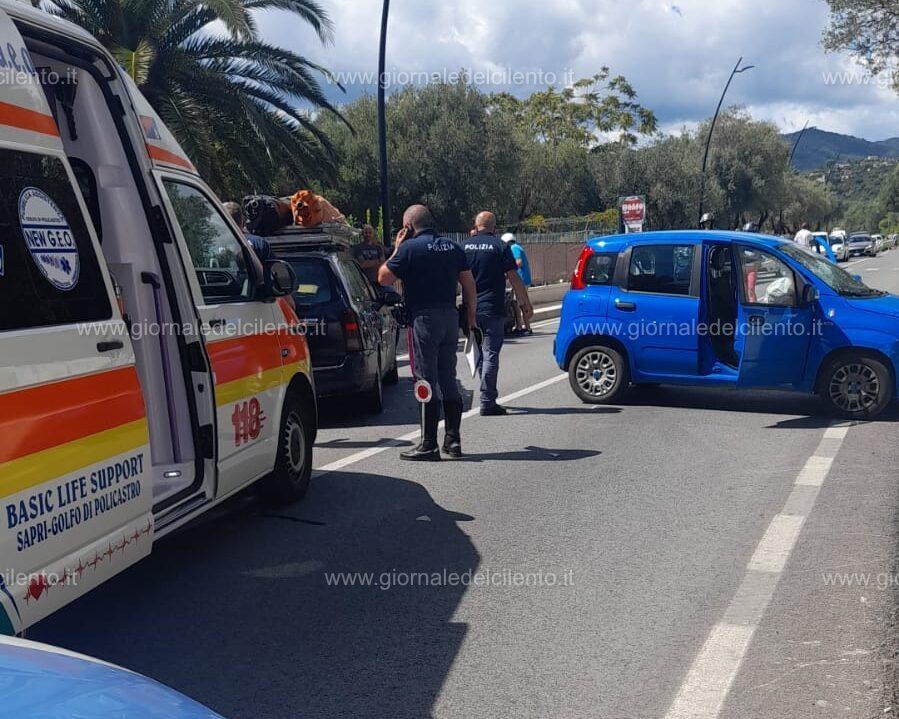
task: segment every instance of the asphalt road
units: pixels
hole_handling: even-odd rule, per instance
[[[417,427],[406,366],[400,386],[387,389],[388,409],[381,418],[361,418],[345,403],[325,407],[315,465],[319,469],[306,502],[277,511],[243,495],[157,544],[152,557],[34,628],[28,637],[98,656],[162,680],[230,717],[640,717],[802,718],[883,716],[892,698],[897,484],[896,407],[880,422],[846,426],[819,415],[816,400],[779,393],[746,393],[662,387],[634,391],[620,406],[592,408],[579,403],[551,359],[552,321],[530,338],[511,341],[502,353],[501,391],[513,413],[506,418],[467,417],[463,425],[465,461],[423,465],[401,463],[396,455]],[[851,265],[873,285],[899,292],[899,250]],[[336,585],[340,573],[355,573],[356,586]],[[452,574],[474,577],[464,587]]]

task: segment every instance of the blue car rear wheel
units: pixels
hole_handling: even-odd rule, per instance
[[[614,349],[606,346],[590,346],[582,349],[575,354],[569,366],[569,381],[576,395],[585,403],[597,404],[612,403],[622,395],[629,385],[628,367],[622,355]]]

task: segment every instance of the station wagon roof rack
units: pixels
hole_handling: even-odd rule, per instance
[[[273,248],[286,249],[294,248],[308,251],[313,249],[332,250],[348,249],[358,242],[359,232],[345,225],[332,224],[311,228],[306,228],[298,226],[288,226],[266,236],[266,239]]]

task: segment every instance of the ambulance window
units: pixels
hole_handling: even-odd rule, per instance
[[[64,164],[59,158],[16,150],[0,148],[0,331],[109,320],[112,316],[111,302],[85,221]]]
[[[218,207],[197,188],[177,181],[165,180],[164,184],[173,207],[197,275],[204,300],[213,303],[245,300],[249,298],[250,286],[247,270],[247,260],[244,248],[224,219]]]

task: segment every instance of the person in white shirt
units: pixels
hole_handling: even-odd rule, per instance
[[[809,222],[803,222],[800,229],[796,234],[794,238],[794,242],[804,247],[811,247],[812,243],[813,235],[809,228]]]

